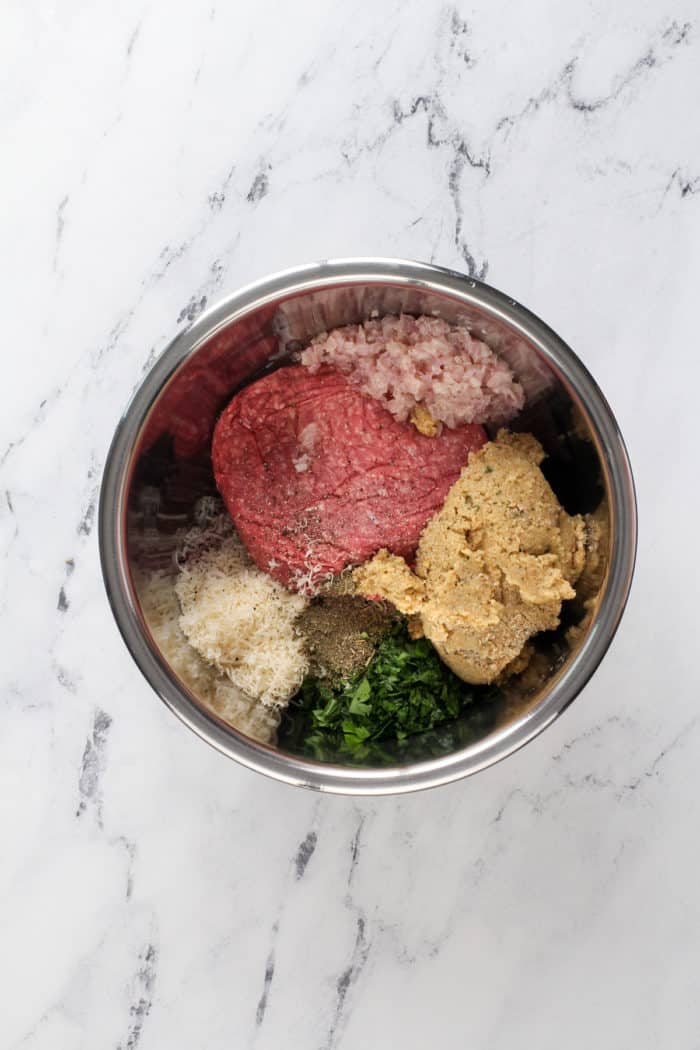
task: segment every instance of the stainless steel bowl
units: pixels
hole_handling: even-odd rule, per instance
[[[243,289],[207,311],[169,345],[138,388],[117,427],[104,472],[99,509],[99,539],[104,580],[115,619],[134,660],[158,695],[179,718],[211,745],[250,768],[289,783],[325,791],[350,794],[390,794],[431,787],[475,773],[513,753],[547,727],[581,691],[604,656],[619,624],[631,585],[636,549],[636,503],[628,455],[612,412],[594,380],[571,349],[538,318],[502,293],[460,274],[426,264],[388,259],[354,259],[320,263],[287,271]],[[577,633],[548,640],[548,676],[529,693],[514,683],[494,727],[482,738],[449,753],[383,768],[320,764],[256,742],[225,723],[183,684],[158,648],[142,610],[138,584],[141,563],[171,565],[177,529],[186,524],[196,499],[213,488],[208,456],[211,431],[218,412],[236,390],[275,365],[317,333],[334,326],[399,311],[434,314],[466,325],[509,361],[526,388],[529,406],[522,429],[534,429],[550,454],[560,485],[589,504],[572,509],[598,509],[609,525],[598,590]]]

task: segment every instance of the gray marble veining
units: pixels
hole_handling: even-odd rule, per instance
[[[694,111],[700,88],[700,22],[696,3],[571,2],[330,4],[306,0],[290,9],[268,0],[205,4],[15,4],[3,18],[2,171],[4,349],[9,386],[0,423],[0,599],[2,666],[0,925],[4,968],[1,1045],[21,1050],[336,1047],[552,1048],[697,1046],[700,898],[697,892],[698,767],[697,565],[697,289],[700,278],[700,144]],[[150,695],[117,635],[102,592],[94,526],[100,473],[113,428],[136,383],[173,334],[219,296],[271,271],[320,258],[373,254],[432,260],[486,278],[538,312],[570,342],[600,381],[626,434],[639,488],[641,530],[638,572],[628,612],[610,654],[584,694],[555,726],[507,762],[467,782],[409,798],[355,801],[306,795],[237,768],[193,737]]]

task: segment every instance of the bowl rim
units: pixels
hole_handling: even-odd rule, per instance
[[[637,504],[629,456],[612,410],[591,374],[568,345],[536,315],[505,294],[472,277],[432,264],[392,258],[351,258],[322,261],[284,270],[246,286],[212,305],[168,344],[135,390],[118,423],[107,455],[101,483],[98,516],[99,551],[104,585],[117,626],[134,661],[159,697],[189,728],[223,754],[256,771],[283,782],[315,790],[352,795],[398,794],[442,785],[479,772],[514,753],[539,734],[565,711],[590,680],[613,640],[628,599],[634,571],[637,545]],[[508,725],[472,745],[439,758],[384,768],[331,765],[291,755],[250,739],[204,708],[177,678],[151,640],[138,605],[126,557],[126,503],[138,439],[151,409],[179,367],[220,329],[280,297],[363,283],[392,285],[442,294],[467,306],[477,306],[532,343],[549,364],[587,419],[600,457],[610,507],[611,551],[605,587],[596,615],[581,646],[538,703]]]

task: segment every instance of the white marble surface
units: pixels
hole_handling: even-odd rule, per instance
[[[0,910],[0,1045],[24,1050],[350,1048],[697,1048],[700,1040],[700,838],[700,729],[697,610],[698,424],[693,417],[699,373],[696,317],[700,276],[700,17],[695,2],[484,0],[450,6],[428,0],[340,3],[217,2],[8,0],[2,7],[0,108],[4,397],[0,428],[2,678]],[[95,497],[111,431],[141,372],[200,304],[288,264],[356,253],[425,258],[479,274],[539,312],[575,347],[604,387],[627,437],[639,488],[641,527],[638,571],[630,606],[610,655],[582,697],[554,727],[510,760],[470,781],[410,798],[357,801],[306,794],[244,771],[197,740],[158,703],[130,661],[105,606],[96,550]]]

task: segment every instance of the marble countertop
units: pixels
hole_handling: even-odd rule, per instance
[[[697,665],[698,516],[697,307],[700,282],[700,26],[697,4],[535,0],[526,6],[495,0],[450,5],[423,0],[345,4],[306,0],[290,7],[267,0],[171,4],[163,0],[54,4],[37,1],[4,6],[0,95],[5,394],[0,426],[2,681],[0,923],[4,977],[0,1046],[25,1050],[360,1048],[698,1048],[700,677]],[[510,760],[470,780],[413,797],[359,800],[314,795],[265,780],[215,753],[174,719],[142,680],[117,634],[103,593],[94,525],[99,478],[113,428],[138,379],[175,332],[218,297],[272,271],[321,257],[388,255],[431,260],[484,278],[538,312],[574,347],[603,386],[626,436],[638,484],[641,529],[638,566],[631,602],[610,654],[582,696],[553,727]]]

